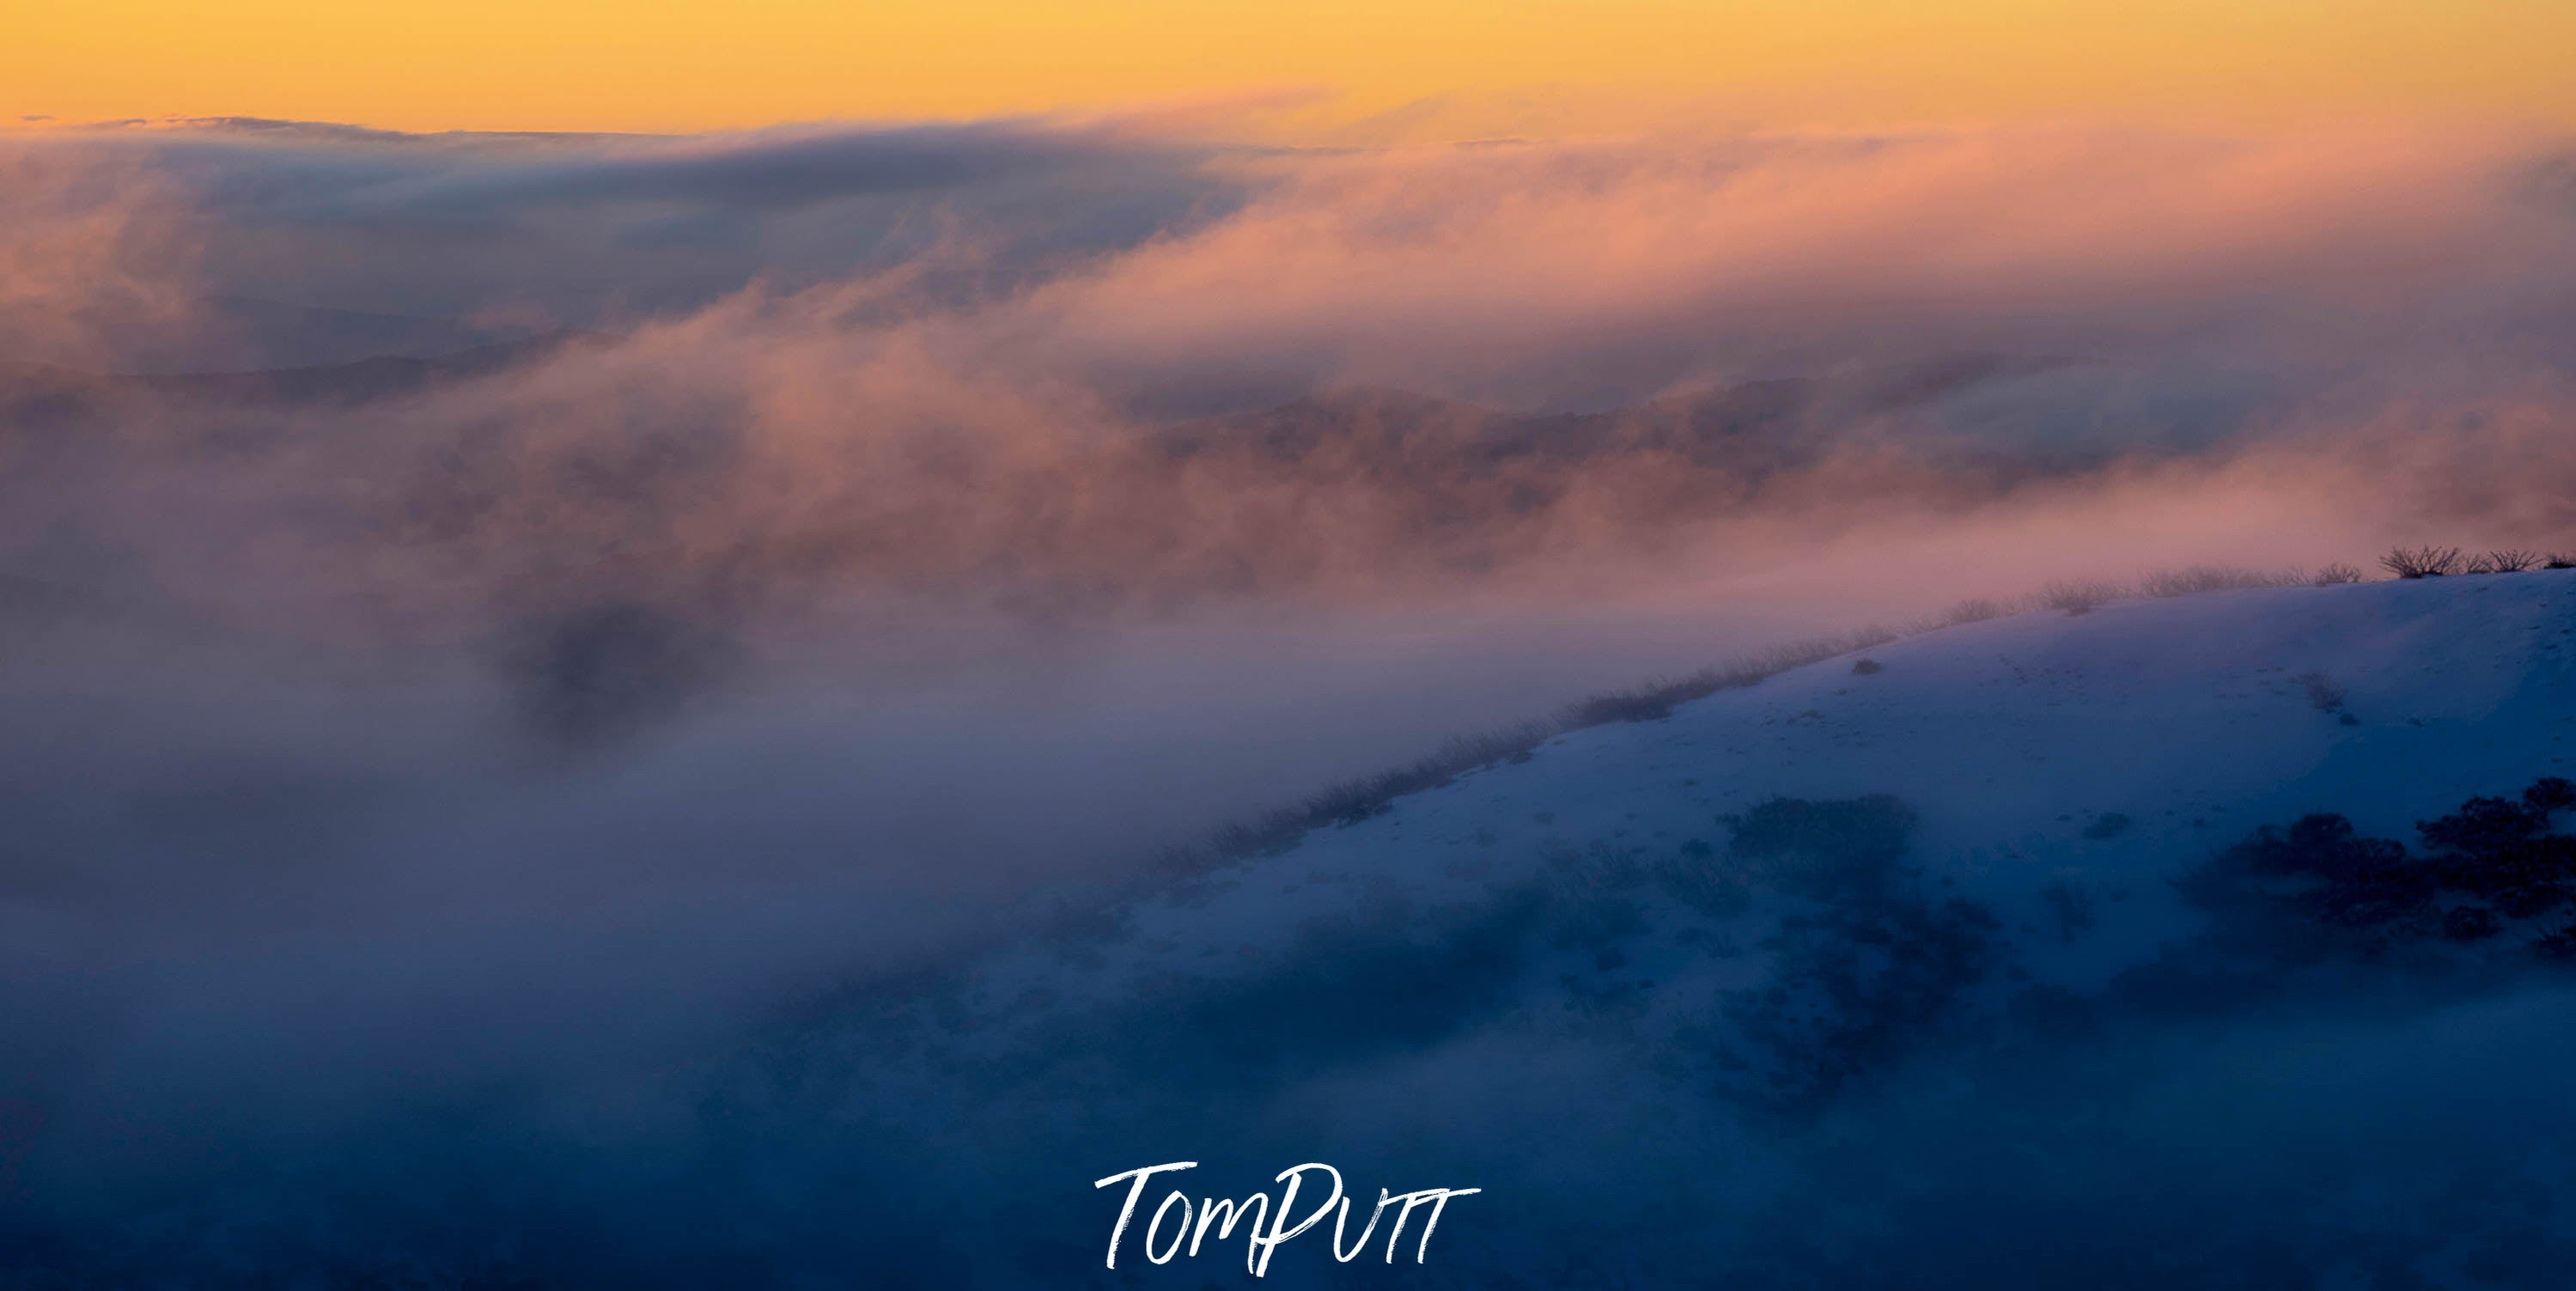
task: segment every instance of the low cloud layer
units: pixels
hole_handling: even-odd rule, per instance
[[[2385,542],[2569,543],[2566,346],[2576,333],[2576,231],[2562,142],[2497,134],[2217,137],[2041,129],[1883,136],[1688,137],[1322,153],[1227,147],[1143,119],[797,129],[698,139],[395,134],[237,120],[21,136],[8,144],[6,345],[0,394],[0,580],[28,691],[194,687],[209,666],[392,693],[485,695],[468,724],[595,751],[768,694],[1012,696],[1078,676],[1300,674],[1243,704],[1383,707],[1445,654],[1481,660],[1334,757],[1268,771],[1269,744],[1237,766],[1227,810],[1432,738],[1747,645],[2014,592],[2051,577],[2211,561],[2257,566],[2362,559]],[[294,374],[179,379],[130,374],[265,366]]]
[[[14,825],[0,852],[0,978],[34,1038],[0,1061],[0,1154],[63,1123],[204,1123],[204,1143],[92,1163],[77,1180],[0,1176],[0,1194],[78,1184],[82,1213],[111,1233],[175,1159],[222,1183],[225,1144],[304,1135],[328,1161],[425,1100],[491,1112],[475,1151],[505,1156],[527,1110],[501,1094],[630,1064],[727,1063],[753,1020],[1042,919],[1058,886],[1118,881],[1167,845],[1469,730],[1722,655],[2076,576],[2182,564],[2360,563],[2397,540],[2575,548],[2576,224],[2565,141],[2487,133],[2227,138],[2086,130],[1646,139],[1337,152],[1235,148],[1139,119],[793,129],[711,138],[427,136],[246,120],[61,132],[0,142],[0,750]],[[601,1141],[649,1160],[662,1096],[648,1089]]]

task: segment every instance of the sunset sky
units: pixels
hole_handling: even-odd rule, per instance
[[[1332,1216],[1253,1287],[1980,1291],[2553,1287],[2576,1258],[2576,1099],[2576,577],[2576,0],[0,0],[0,1290],[1184,1291]],[[1096,1180],[1179,1160],[1127,1223]]]
[[[844,118],[947,118],[1155,106],[1219,110],[1217,129],[1291,137],[1428,137],[1646,127],[1671,114],[1809,125],[2052,116],[2256,119],[2424,116],[2576,123],[2575,7],[2558,0],[1828,0],[1264,0],[951,0],[856,4],[762,0],[715,6],[672,0],[457,0],[436,4],[99,0],[77,4],[8,0],[0,53],[0,120],[35,124],[218,114],[340,121],[398,129],[689,131]]]

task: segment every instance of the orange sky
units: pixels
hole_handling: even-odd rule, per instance
[[[2364,115],[2510,117],[2576,125],[2576,4],[2565,0],[1511,0],[442,0],[236,0],[0,0],[0,120],[245,115],[350,121],[395,128],[689,130],[832,118],[949,117],[1217,100],[1303,90],[1328,96],[1248,129],[1326,136],[1376,116],[1362,133],[1471,133],[1637,125],[1680,111],[1778,124],[2077,115],[2232,119]],[[1435,97],[1444,109],[1379,115]]]

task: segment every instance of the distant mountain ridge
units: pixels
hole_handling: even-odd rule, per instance
[[[336,366],[376,357],[433,358],[482,346],[526,339],[548,329],[537,325],[288,303],[233,294],[155,302],[151,307],[97,305],[55,317],[0,310],[0,363],[97,369],[126,375],[268,370]],[[85,338],[87,343],[66,348],[65,337]]]
[[[1703,466],[1732,468],[1783,463],[1790,443],[1824,426],[1907,409],[1989,381],[2046,371],[2066,364],[2066,359],[1976,353],[1834,374],[1757,379],[1595,412],[1517,413],[1390,388],[1358,387],[1306,396],[1271,408],[1198,419],[1162,433],[1164,451],[1182,459],[1220,447],[1258,450],[1279,460],[1295,460],[1331,442],[1370,442],[1386,452],[1437,448],[1490,463],[1525,460],[1571,463],[1613,450],[1666,452]]]
[[[277,369],[167,374],[106,374],[50,365],[0,363],[0,426],[71,421],[104,414],[112,405],[136,399],[201,406],[291,406],[317,404],[362,404],[421,392],[445,383],[489,376],[550,359],[571,346],[600,340],[595,334],[567,330],[482,345],[430,357],[380,355],[344,363]]]
[[[1940,512],[1972,507],[2035,479],[2082,475],[2110,453],[2033,456],[1952,430],[1947,400],[1998,392],[2061,361],[1998,354],[1745,383],[1603,411],[1531,414],[1379,388],[1320,393],[1272,407],[1087,436],[1031,419],[924,427],[862,403],[800,412],[800,434],[781,437],[749,407],[668,419],[649,401],[594,419],[541,415],[496,384],[492,402],[394,418],[362,411],[466,383],[497,382],[610,340],[566,331],[425,358],[386,356],[345,364],[263,371],[111,376],[40,367],[0,368],[0,448],[43,448],[25,460],[106,482],[148,461],[224,470],[287,462],[241,487],[300,489],[319,501],[357,477],[384,491],[372,505],[418,523],[361,530],[480,562],[502,552],[565,552],[561,570],[538,579],[524,560],[486,572],[525,596],[646,595],[657,603],[740,606],[747,595],[791,604],[866,586],[982,601],[1014,614],[1082,617],[1128,607],[1327,588],[1354,595],[1455,587],[1496,574],[1594,561],[1665,560],[1718,539],[1717,528],[1777,511],[1840,526],[1906,507]],[[623,535],[570,559],[566,532]],[[810,504],[777,507],[774,482],[789,476]],[[878,460],[886,469],[814,470],[815,462]],[[716,546],[676,535],[721,531],[733,536]],[[345,533],[317,540],[345,554]],[[295,515],[331,515],[328,500]]]

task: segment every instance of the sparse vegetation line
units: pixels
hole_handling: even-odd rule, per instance
[[[2500,549],[2468,554],[2462,548],[2425,546],[2395,548],[2380,558],[2379,565],[2398,580],[2457,575],[2516,573],[2539,569],[2576,569],[2576,554],[2542,552],[2524,549]]]
[[[1578,700],[1548,717],[1477,735],[1454,737],[1433,752],[1399,768],[1338,783],[1254,822],[1228,826],[1202,844],[1168,850],[1151,871],[1169,877],[1197,874],[1233,862],[1286,851],[1315,829],[1353,824],[1386,812],[1399,798],[1448,784],[1462,775],[1500,764],[1527,761],[1538,748],[1554,738],[1591,727],[1665,718],[1681,705],[1722,691],[1748,687],[1780,673],[1886,643],[2029,610],[2054,609],[2078,616],[2109,602],[2136,596],[2163,598],[2244,589],[2355,584],[2363,580],[2362,570],[2338,561],[2315,570],[2266,571],[2207,565],[2147,572],[2131,584],[2099,579],[2061,580],[2013,601],[1972,597],[1934,615],[1896,627],[1872,626],[1750,654],[1688,675]],[[2379,564],[2397,578],[2576,568],[2576,557],[2506,549],[2470,556],[2459,549],[2427,547],[2393,549]]]

